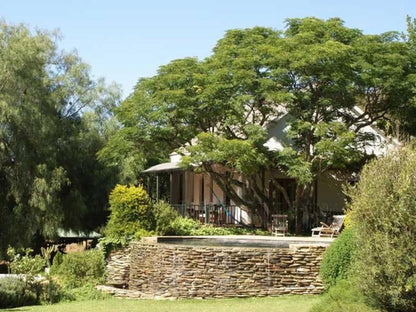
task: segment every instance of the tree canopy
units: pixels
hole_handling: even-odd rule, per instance
[[[106,123],[102,120],[107,119],[113,106],[119,101],[120,95],[119,88],[115,86],[107,87],[103,80],[95,81],[90,76],[89,68],[76,53],[66,53],[58,50],[57,45],[58,34],[45,31],[32,31],[24,25],[12,26],[0,20],[0,214],[0,256],[8,244],[15,246],[32,244],[34,237],[54,237],[58,228],[89,229],[99,226],[106,220],[106,196],[113,185],[116,172],[112,169],[106,169],[96,161],[96,153],[105,144]]]
[[[262,27],[230,30],[218,41],[211,56],[203,60],[192,58],[179,59],[161,67],[154,77],[139,80],[134,91],[119,107],[116,115],[123,127],[100,154],[118,164],[133,156],[136,161],[136,173],[146,165],[165,158],[173,150],[185,146],[188,153],[183,164],[197,164],[199,169],[210,174],[221,188],[227,192],[235,203],[243,205],[267,218],[271,214],[274,203],[270,190],[270,184],[285,193],[276,176],[271,174],[265,182],[266,172],[283,173],[297,182],[295,201],[289,205],[298,218],[297,232],[301,231],[302,214],[312,199],[316,178],[328,170],[358,169],[362,164],[365,157],[363,145],[374,138],[365,130],[367,125],[395,123],[402,110],[412,110],[414,106],[415,67],[413,48],[414,26],[409,18],[409,33],[405,35],[393,32],[376,35],[364,35],[360,30],[344,26],[343,21],[337,18],[322,20],[314,18],[287,19],[284,32]],[[268,139],[268,127],[282,115],[287,116],[290,130],[287,135],[288,143],[280,150],[270,150],[265,145]],[[215,164],[223,164],[227,169],[227,173],[217,172]],[[244,197],[233,191],[235,185],[244,189]],[[240,173],[245,176],[244,182],[236,178]],[[408,126],[407,131],[415,131]]]

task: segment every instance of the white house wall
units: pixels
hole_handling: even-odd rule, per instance
[[[386,154],[390,150],[394,150],[399,143],[393,139],[385,137],[381,131],[372,126],[368,125],[359,130],[360,135],[369,134],[373,136],[374,140],[363,142],[362,151],[368,155],[374,155],[378,157]],[[292,142],[287,136],[290,127],[288,123],[289,119],[291,118],[288,113],[270,122],[268,129],[268,139],[264,145],[267,148],[272,151],[281,151],[286,146],[290,146]],[[354,109],[359,112],[355,114],[360,114],[364,113],[356,107]]]
[[[291,117],[287,114],[271,122],[268,128],[268,134],[269,140],[263,145],[272,151],[279,151],[283,150],[284,146],[290,145],[291,141],[287,136],[287,133],[289,129],[288,120]]]
[[[342,213],[345,205],[345,196],[342,192],[342,185],[344,182],[335,179],[329,175],[323,175],[318,178],[317,187],[317,203],[321,210]]]

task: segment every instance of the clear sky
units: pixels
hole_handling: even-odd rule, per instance
[[[228,29],[262,26],[283,29],[285,18],[313,16],[324,19],[332,17],[339,17],[344,20],[346,26],[362,29],[366,34],[377,34],[391,30],[404,31],[406,27],[405,18],[409,15],[416,18],[416,0],[410,0],[285,0],[212,0],[208,1],[188,0],[64,0],[0,0],[0,16],[9,24],[23,23],[30,27],[50,30],[59,29],[63,36],[59,47],[68,51],[76,49],[85,62],[91,65],[94,78],[105,77],[108,82],[114,81],[122,85],[125,97],[129,94],[139,78],[155,75],[159,66],[166,64],[171,60],[190,56],[204,58],[211,54],[211,50]]]

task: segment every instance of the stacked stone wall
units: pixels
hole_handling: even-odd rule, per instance
[[[288,249],[250,248],[187,246],[145,243],[132,243],[128,252],[129,256],[123,258],[112,256],[108,263],[110,284],[116,285],[115,281],[120,284],[128,285],[128,292],[123,291],[123,296],[128,296],[129,291],[134,297],[153,298],[212,298],[274,296],[286,294],[317,294],[323,292],[323,285],[318,275],[322,257],[325,247],[321,246],[295,245]],[[116,261],[118,269],[113,268]]]
[[[107,272],[107,280],[106,284],[118,288],[126,288],[128,287],[130,271],[130,254],[132,248],[128,247],[123,249],[119,249],[111,252],[107,259],[107,266],[106,264]]]

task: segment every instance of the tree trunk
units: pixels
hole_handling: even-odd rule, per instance
[[[295,225],[296,235],[301,235],[303,232],[309,230],[303,228],[303,220],[305,212],[308,212],[308,207],[313,204],[314,196],[314,181],[306,185],[298,185],[296,189],[295,207]]]

